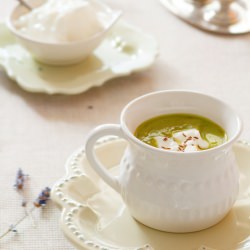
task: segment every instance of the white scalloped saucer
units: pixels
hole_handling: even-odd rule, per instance
[[[25,90],[32,92],[41,92],[49,94],[75,94],[83,92],[94,86],[101,86],[108,80],[116,77],[128,75],[134,72],[144,70],[153,64],[158,53],[158,46],[156,40],[149,35],[144,33],[137,28],[129,24],[124,21],[120,20],[112,29],[98,48],[86,60],[81,63],[68,66],[53,66],[40,63],[34,60],[27,50],[17,43],[4,24],[0,22],[0,64],[10,78],[16,81],[19,86]]]
[[[61,225],[62,229],[67,237],[78,249],[119,250],[206,250],[250,250],[250,145],[239,141],[234,147],[240,170],[240,194],[233,208],[223,221],[213,227],[199,232],[183,234],[166,233],[151,229],[134,220],[130,215],[119,195],[105,184],[92,170],[85,157],[83,147],[75,152],[68,160],[66,164],[66,176],[55,185],[52,190],[52,199],[62,207]],[[102,163],[114,174],[118,173],[119,169],[118,165],[127,143],[123,140],[111,137],[99,142],[96,152]]]

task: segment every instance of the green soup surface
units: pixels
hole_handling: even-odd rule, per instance
[[[194,147],[195,139],[196,140],[203,140],[205,144],[205,148],[200,148],[198,144],[196,146],[198,145],[198,150],[203,150],[215,147],[222,144],[227,141],[227,135],[224,129],[214,122],[204,117],[192,114],[185,114],[179,113],[177,114],[168,114],[155,117],[145,121],[138,126],[134,134],[137,138],[146,143],[152,146],[167,149],[172,149],[171,147],[167,148],[158,145],[159,143],[157,138],[163,138],[163,141],[172,140],[172,146],[174,142],[180,148],[187,147],[188,143]],[[184,141],[178,141],[179,136],[180,132],[186,137]],[[190,136],[190,132],[192,135],[194,130],[200,135],[199,139],[195,136]],[[179,151],[184,151],[182,150],[176,150]]]

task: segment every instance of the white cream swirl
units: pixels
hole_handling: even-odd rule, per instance
[[[104,16],[100,9],[96,8],[90,1],[82,0],[48,0],[46,3],[34,9],[28,13],[19,17],[14,23],[15,27],[23,34],[29,37],[39,41],[55,43],[58,42],[73,42],[87,39],[104,30]]]
[[[175,133],[174,133],[172,138],[170,137],[157,136],[155,137],[154,138],[157,144],[157,147],[160,148],[167,150],[185,152],[193,152],[198,151],[209,148],[209,144],[207,141],[203,140],[201,136],[199,131],[196,129],[190,129],[188,130],[183,131]]]

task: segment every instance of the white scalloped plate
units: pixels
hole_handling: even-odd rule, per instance
[[[178,234],[162,232],[149,228],[137,222],[131,217],[119,195],[105,184],[92,170],[86,159],[83,148],[80,149],[70,157],[66,164],[67,175],[54,186],[52,190],[52,199],[62,207],[61,225],[62,229],[67,237],[78,249],[121,250],[213,250],[250,250],[250,154],[250,146],[243,142],[235,144],[234,148],[239,165],[240,171],[240,194],[232,210],[223,221],[213,227],[199,232],[183,234]],[[109,138],[100,142],[96,149],[96,152],[102,163],[114,174],[118,173],[119,169],[118,165],[127,143],[123,140],[114,138]]]
[[[2,22],[0,25],[0,64],[7,73],[9,77],[17,82],[17,84],[25,90],[32,92],[43,92],[49,94],[75,94],[83,92],[94,86],[100,86],[108,80],[116,77],[128,75],[134,72],[143,70],[149,67],[154,62],[158,52],[158,46],[156,40],[152,37],[144,33],[137,28],[123,21],[119,21],[112,29],[100,46],[94,52],[90,57],[81,63],[69,66],[52,66],[43,64],[36,61],[31,56],[22,46],[18,44]]]

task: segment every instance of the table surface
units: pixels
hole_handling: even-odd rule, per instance
[[[201,91],[222,99],[236,108],[244,121],[244,130],[240,139],[250,140],[250,35],[230,36],[217,35],[201,31],[183,22],[171,14],[157,0],[119,0],[106,0],[112,7],[123,10],[124,14],[123,18],[148,33],[152,34],[159,42],[160,52],[157,59],[150,69],[124,77],[111,80],[101,87],[95,87],[84,93],[72,96],[37,94],[26,92],[18,87],[16,83],[8,78],[4,71],[0,71],[0,187],[1,192],[0,201],[0,234],[23,215],[24,211],[20,204],[23,197],[13,189],[13,185],[17,169],[21,167],[30,176],[24,194],[27,200],[32,201],[43,187],[52,185],[63,176],[65,172],[64,165],[67,158],[71,153],[84,144],[87,135],[91,129],[100,124],[107,123],[117,123],[122,109],[129,101],[136,97],[152,91],[172,89],[185,89]],[[60,212],[52,202],[46,209],[33,211],[35,227],[30,217],[19,226],[17,235],[10,234],[0,241],[0,249],[13,250],[25,249],[40,250],[52,249],[69,250],[74,248],[64,237],[59,224]],[[12,7],[17,3],[13,0],[0,0],[0,20],[4,21]]]

